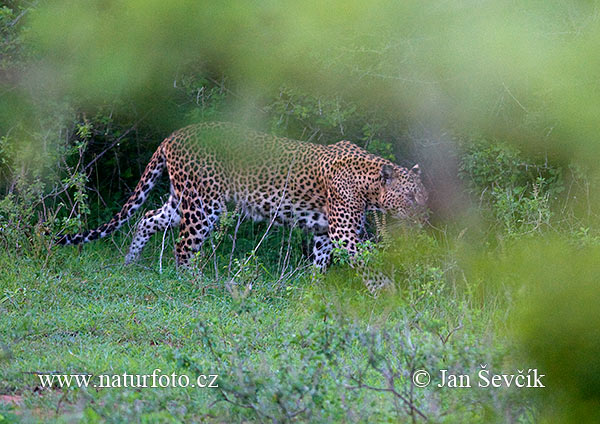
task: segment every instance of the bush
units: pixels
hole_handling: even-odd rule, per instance
[[[539,231],[550,224],[553,212],[552,205],[564,190],[564,185],[561,168],[554,166],[542,161],[525,157],[514,147],[502,142],[479,139],[472,141],[463,142],[461,146],[463,151],[460,166],[460,174],[475,202],[483,206],[491,213],[492,217],[509,235],[517,235]]]

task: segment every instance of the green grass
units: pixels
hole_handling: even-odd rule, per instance
[[[457,282],[449,250],[433,237],[425,234],[393,253],[403,258],[395,274],[400,290],[373,299],[349,268],[337,266],[324,276],[313,276],[309,270],[281,283],[261,272],[256,280],[239,280],[239,287],[228,291],[223,280],[215,281],[192,272],[177,272],[171,258],[166,259],[162,275],[158,273],[157,250],[149,248],[141,265],[121,266],[122,257],[107,240],[84,247],[80,254],[76,248],[55,249],[48,259],[4,253],[0,258],[0,329],[4,351],[0,365],[0,393],[6,400],[0,404],[0,414],[6,422],[68,421],[101,422],[237,422],[244,421],[357,422],[421,420],[420,413],[437,422],[500,420],[508,416],[528,422],[533,415],[528,399],[509,389],[413,387],[410,375],[411,369],[431,370],[435,384],[438,370],[443,368],[474,375],[482,362],[497,370],[512,362],[508,341],[500,336],[508,303],[490,298],[484,306]],[[65,388],[41,389],[36,373],[85,374],[151,374],[157,367],[165,374],[186,374],[193,380],[198,374],[219,374],[219,389],[181,388]],[[386,369],[396,374],[392,387],[404,400],[387,391],[377,391],[367,387],[389,388]],[[273,256],[267,247],[259,262]]]
[[[108,240],[85,246],[80,254],[76,248],[55,249],[48,259],[4,253],[0,257],[0,330],[3,352],[0,363],[0,394],[18,402],[0,402],[0,413],[5,421],[110,422],[239,422],[244,421],[357,422],[421,420],[419,412],[436,422],[499,420],[509,417],[527,422],[534,416],[528,397],[507,389],[412,387],[410,372],[415,369],[431,370],[435,384],[438,370],[443,368],[474,375],[482,362],[497,370],[511,367],[510,344],[502,335],[508,302],[489,297],[483,305],[457,278],[450,248],[426,233],[392,253],[404,259],[394,272],[400,290],[373,299],[349,268],[337,266],[324,276],[313,276],[309,270],[281,283],[261,272],[256,280],[240,280],[237,289],[227,290],[223,278],[218,282],[191,272],[177,272],[171,258],[166,259],[162,275],[157,272],[157,250],[149,248],[141,265],[121,266],[122,257]],[[64,388],[42,389],[35,373],[86,374],[151,374],[157,367],[165,374],[219,374],[219,389],[179,388]],[[386,391],[376,391],[365,386],[389,388],[385,375],[388,368],[395,374],[394,388],[407,402]],[[268,247],[259,261],[273,256]]]

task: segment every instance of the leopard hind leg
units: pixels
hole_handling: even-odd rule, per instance
[[[178,211],[178,199],[172,194],[166,203],[159,209],[148,211],[138,225],[137,229],[125,259],[125,264],[129,264],[138,259],[143,249],[153,234],[160,231],[164,231],[168,228],[177,226],[180,223],[181,217]]]

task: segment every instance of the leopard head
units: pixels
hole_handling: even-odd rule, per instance
[[[380,197],[379,201],[382,209],[387,212],[391,213],[394,217],[402,219],[411,218],[420,218],[424,215],[428,198],[428,193],[422,182],[420,169],[418,164],[409,169],[390,164],[384,164],[381,169],[381,182]]]

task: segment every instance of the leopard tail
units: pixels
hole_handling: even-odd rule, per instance
[[[81,233],[58,236],[60,237],[55,242],[60,245],[74,245],[86,243],[104,237],[117,230],[138,210],[147,198],[149,193],[156,183],[166,166],[166,158],[163,151],[163,145],[161,144],[154,154],[145,169],[134,191],[122,208],[110,221],[93,230],[85,231]]]

